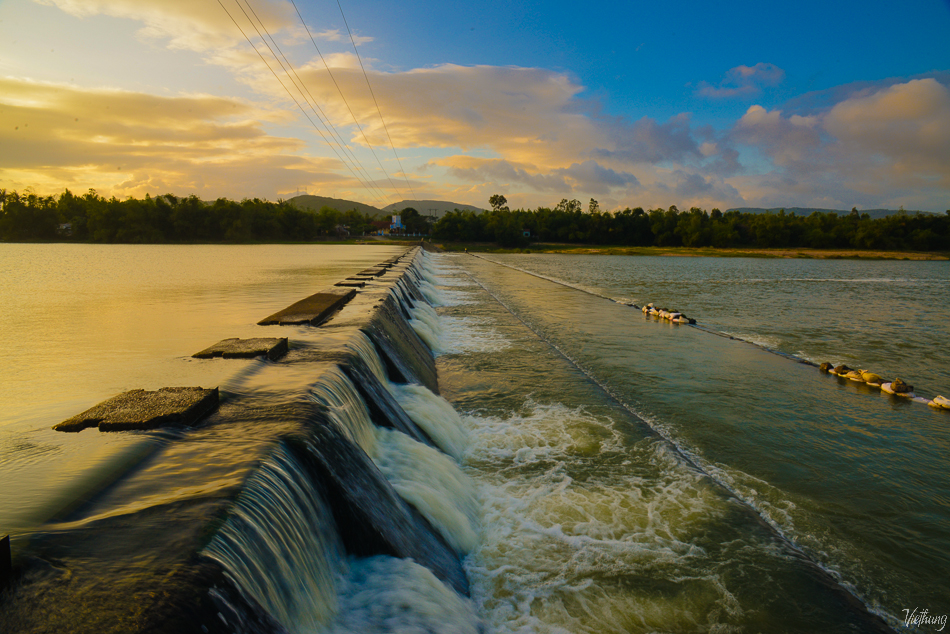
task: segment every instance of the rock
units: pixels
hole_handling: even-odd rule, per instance
[[[141,389],[129,391],[107,400],[53,427],[55,431],[78,432],[89,427],[97,427],[102,431],[148,430],[167,425],[192,425],[217,407],[219,400],[218,388],[182,387],[167,387],[151,392]]]
[[[908,385],[901,378],[896,378],[891,383],[890,387],[892,392],[899,394],[903,394],[912,393],[914,389],[912,385]]]
[[[950,409],[950,399],[937,395],[929,404],[929,405],[936,408],[945,409]]]
[[[850,380],[858,382],[863,382],[863,370],[851,370],[844,375],[844,377]]]
[[[864,372],[862,375],[862,380],[869,384],[879,385],[883,382],[882,378],[878,375],[874,373],[870,372]]]
[[[824,362],[820,364],[819,369],[822,372],[828,373],[832,371],[834,369],[831,363],[829,362]]]
[[[832,373],[837,375],[842,376],[846,374],[851,371],[851,368],[846,365],[842,364],[835,367],[832,371]]]

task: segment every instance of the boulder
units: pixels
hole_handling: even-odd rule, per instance
[[[819,369],[822,372],[827,373],[831,372],[834,368],[830,362],[824,362],[820,364]]]
[[[891,383],[890,387],[892,392],[900,394],[912,393],[914,389],[912,385],[908,385],[901,378],[896,378]]]
[[[883,382],[882,378],[878,375],[874,373],[870,372],[864,372],[862,375],[862,380],[868,384],[879,385]]]
[[[837,375],[842,376],[846,374],[851,371],[851,368],[846,365],[842,364],[835,367],[832,371],[832,373]]]

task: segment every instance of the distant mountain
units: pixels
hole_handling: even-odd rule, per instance
[[[815,212],[826,213],[833,213],[839,215],[848,215],[852,212],[848,210],[813,208],[787,207],[783,208],[734,208],[726,211],[737,211],[743,213],[763,214],[764,213],[777,213],[783,209],[786,214],[790,214],[795,213],[796,216],[808,216]],[[862,215],[866,213],[873,219],[881,218],[899,213],[899,210],[881,209],[859,209],[858,212]],[[923,211],[919,213],[935,215],[931,212]],[[905,211],[911,215],[916,214],[916,211]]]
[[[326,206],[339,211],[344,212],[356,209],[360,212],[374,216],[385,215],[382,210],[373,206],[358,202],[342,199],[312,195],[298,195],[286,201],[301,209],[316,211]]]
[[[435,216],[440,218],[448,212],[458,209],[464,211],[473,211],[480,214],[484,210],[481,208],[463,204],[446,201],[424,200],[404,200],[400,202],[388,205],[382,208],[382,212],[388,215],[396,211],[400,211],[408,207],[415,208],[422,216]]]

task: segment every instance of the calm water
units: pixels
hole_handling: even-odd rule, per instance
[[[73,483],[90,478],[88,471],[102,471],[106,479],[111,464],[143,442],[139,435],[82,433],[77,435],[50,432],[50,426],[124,390],[180,385],[226,386],[228,379],[253,362],[240,360],[224,363],[190,358],[195,353],[226,337],[294,336],[294,328],[256,326],[259,320],[366,267],[403,252],[403,248],[382,246],[257,245],[253,246],[132,246],[0,244],[0,368],[0,482],[0,532],[17,532],[41,520],[78,494]]]
[[[950,478],[945,474],[950,443],[950,413],[883,395],[762,349],[869,368],[887,377],[900,375],[925,396],[950,395],[950,360],[946,354],[950,264],[559,256],[490,256],[503,264],[463,255],[429,256],[422,290],[435,307],[416,305],[412,325],[436,351],[442,393],[460,413],[420,386],[388,386],[406,410],[451,457],[384,429],[367,434],[375,463],[400,493],[465,553],[473,599],[463,600],[415,563],[387,558],[342,561],[327,555],[342,577],[312,591],[321,620],[283,615],[288,631],[474,631],[480,618],[489,632],[857,632],[868,625],[849,603],[855,597],[900,629],[905,608],[950,614]],[[235,385],[254,378],[253,362],[193,361],[189,355],[226,336],[308,336],[303,329],[257,327],[255,321],[399,250],[382,247],[118,247],[0,244],[1,341],[4,365],[0,435],[0,531],[25,531],[77,495],[76,477],[94,471],[106,480],[151,440],[149,434],[55,434],[49,426],[123,389],[172,385]],[[651,320],[614,300],[669,305],[697,318],[701,325],[760,345]],[[257,594],[268,594],[267,579],[247,579]]]

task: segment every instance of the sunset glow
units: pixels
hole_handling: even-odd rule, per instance
[[[504,194],[512,207],[550,206],[563,198],[598,199],[603,210],[634,206],[889,208],[943,212],[950,203],[950,4],[940,0],[913,2],[891,16],[888,7],[854,3],[796,5],[794,15],[767,18],[759,4],[674,3],[664,8],[637,3],[572,5],[565,3],[342,3],[346,23],[336,2],[271,0],[4,0],[0,13],[0,188],[46,194],[93,189],[119,198],[170,193],[211,198],[288,198],[298,192],[351,199],[381,207],[405,199],[434,199],[483,206],[494,192]],[[263,41],[281,49],[276,59]],[[327,141],[338,133],[346,147]],[[295,73],[281,72],[282,57]]]

